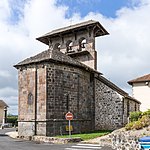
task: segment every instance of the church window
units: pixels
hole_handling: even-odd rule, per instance
[[[56,43],[54,47],[54,49],[60,50],[61,45],[58,43]]]
[[[79,41],[79,51],[85,50],[85,46],[87,42],[85,38],[83,36]]]
[[[73,44],[73,42],[69,40],[66,45],[67,54],[68,53],[74,51],[72,50]]]
[[[33,103],[33,94],[31,93],[28,94],[28,99],[27,103],[28,105],[32,105]]]

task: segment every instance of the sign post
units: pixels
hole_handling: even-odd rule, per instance
[[[67,112],[65,116],[66,120],[70,121],[69,122],[69,136],[71,139],[71,120],[73,120],[73,114],[71,112],[68,112],[68,114]]]

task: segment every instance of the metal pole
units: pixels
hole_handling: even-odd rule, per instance
[[[71,126],[70,128],[71,124],[69,119],[69,138],[71,138]]]

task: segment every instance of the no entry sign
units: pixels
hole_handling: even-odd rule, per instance
[[[68,112],[68,114],[67,112],[65,116],[66,120],[73,120],[73,114],[71,112]]]

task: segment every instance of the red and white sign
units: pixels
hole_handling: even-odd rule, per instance
[[[68,112],[65,116],[66,120],[73,120],[73,114],[70,112]]]

